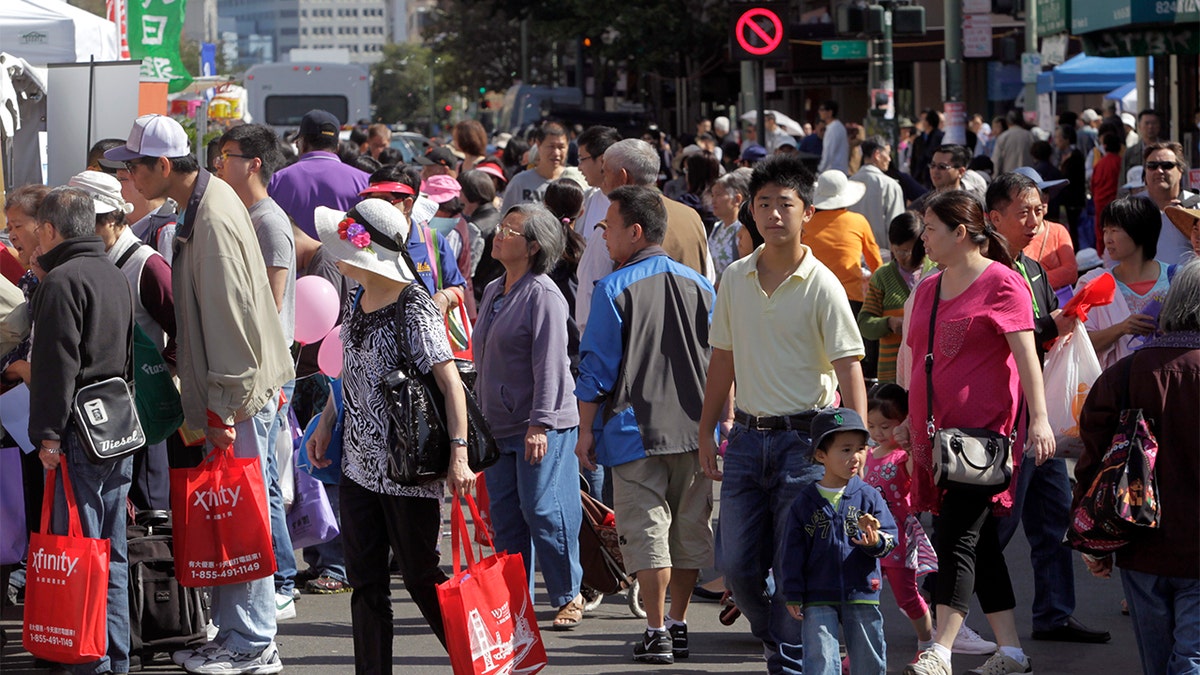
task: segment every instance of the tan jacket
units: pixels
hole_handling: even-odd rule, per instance
[[[694,270],[701,275],[711,279],[707,237],[701,218],[695,209],[687,205],[660,195],[667,212],[667,228],[662,247],[672,259]]]
[[[178,369],[183,407],[187,424],[199,430],[207,426],[207,411],[212,411],[228,426],[254,416],[295,376],[289,346],[285,341],[250,216],[230,185],[201,169],[182,222],[178,225],[172,277],[177,323]]]
[[[0,356],[6,355],[15,348],[28,336],[30,327],[29,312],[23,293],[20,289],[5,278],[0,277]]]

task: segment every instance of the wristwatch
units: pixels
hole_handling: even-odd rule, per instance
[[[53,455],[62,454],[61,447],[57,448],[51,448],[43,445],[39,446],[39,450],[42,450],[48,453]]]
[[[467,447],[468,443],[466,439],[457,437],[450,439],[450,444],[452,447],[455,446]]]

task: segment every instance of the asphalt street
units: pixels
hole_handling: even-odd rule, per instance
[[[547,629],[554,613],[552,607],[539,607],[538,615],[550,664],[544,672],[593,675],[643,672],[676,673],[741,673],[766,672],[760,644],[751,637],[745,617],[727,628],[718,622],[719,605],[709,602],[693,603],[689,616],[691,658],[671,666],[641,665],[631,661],[632,644],[644,628],[644,622],[633,615],[624,596],[610,597],[573,632],[554,632]],[[1092,577],[1077,559],[1076,569],[1077,618],[1090,627],[1108,629],[1114,637],[1107,645],[1089,645],[1029,640],[1034,575],[1029,562],[1029,550],[1022,533],[1016,535],[1006,553],[1017,596],[1017,620],[1023,644],[1038,675],[1063,674],[1133,675],[1140,672],[1130,618],[1119,613],[1122,592],[1118,578],[1103,580]],[[305,675],[353,672],[353,652],[349,594],[326,596],[305,595],[298,603],[298,617],[280,623],[277,640],[285,666],[284,672]],[[393,583],[395,622],[395,671],[407,675],[451,673],[447,658],[397,579]],[[916,640],[914,631],[885,588],[883,599],[889,673],[898,673],[916,654]],[[46,673],[33,667],[31,656],[20,647],[21,607],[5,607],[0,623],[8,638],[0,663],[3,674]],[[981,664],[986,657],[955,655],[955,673]],[[987,638],[992,634],[985,619],[976,607],[967,622]],[[182,672],[164,659],[145,667],[147,673]],[[443,566],[449,570],[449,525],[447,521],[443,546]]]

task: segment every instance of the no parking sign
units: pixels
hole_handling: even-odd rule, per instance
[[[733,26],[732,55],[735,60],[761,60],[786,58],[788,54],[788,45],[786,34],[787,3],[756,3],[739,6],[735,11]]]

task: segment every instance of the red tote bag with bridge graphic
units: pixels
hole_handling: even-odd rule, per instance
[[[548,664],[528,587],[522,556],[499,552],[477,559],[473,554],[460,501],[455,497],[452,508],[453,577],[437,587],[437,594],[442,612],[448,652],[455,675],[530,675],[539,671]],[[478,528],[481,518],[473,498],[468,495],[466,499]],[[467,569],[461,569],[460,550],[466,551]]]

